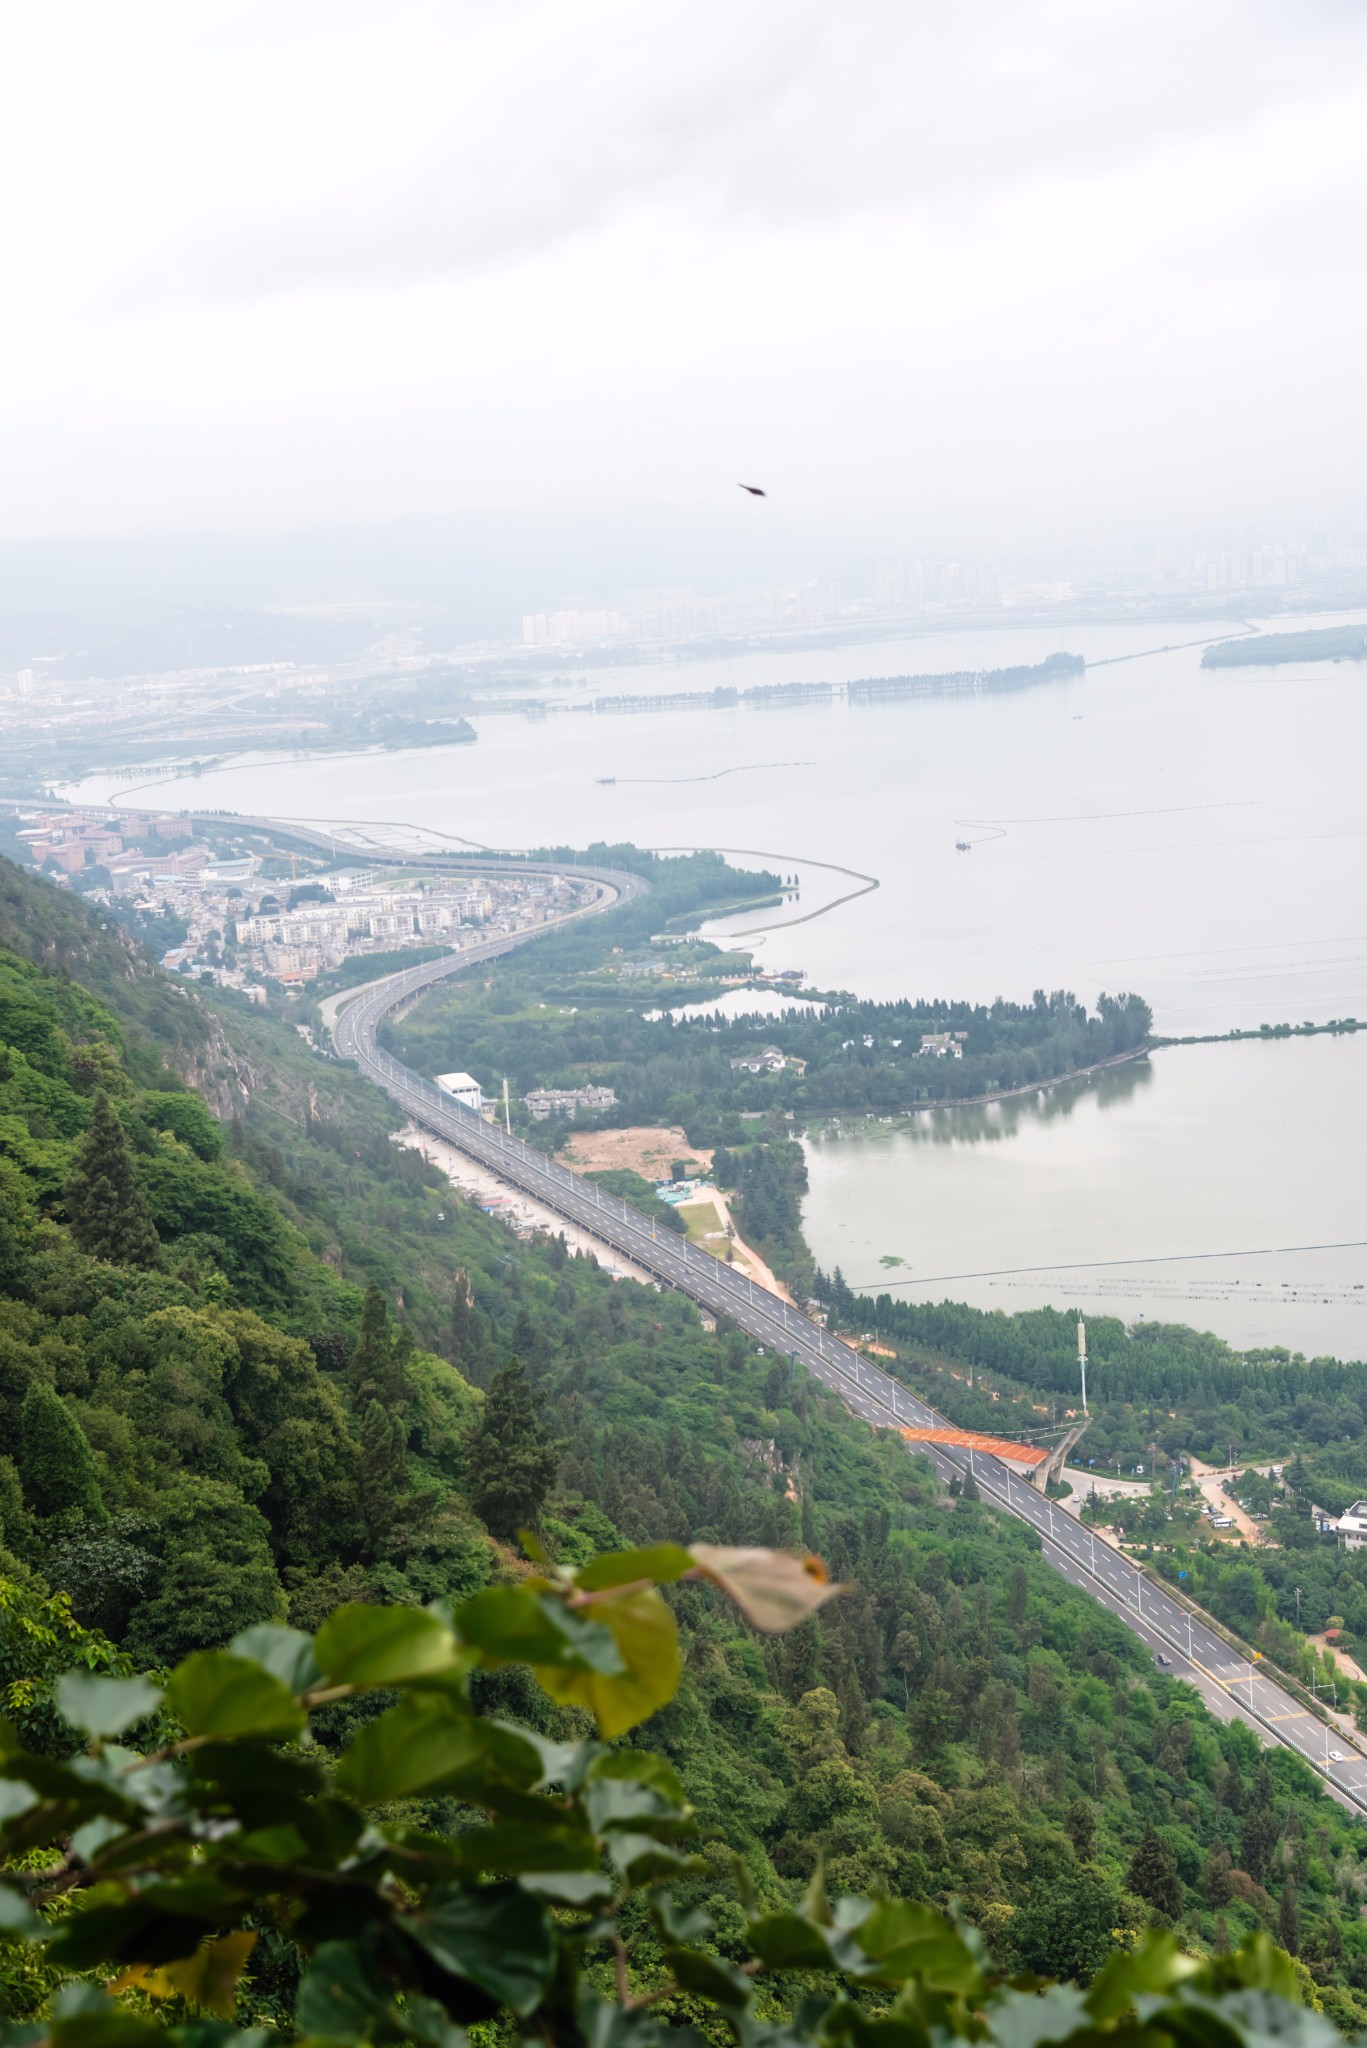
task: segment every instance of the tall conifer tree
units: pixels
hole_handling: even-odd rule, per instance
[[[115,1264],[148,1268],[160,1263],[160,1244],[147,1202],[136,1179],[132,1150],[116,1110],[103,1090],[95,1098],[91,1120],[63,1195],[77,1245],[88,1255]]]
[[[94,1458],[83,1430],[55,1390],[45,1381],[35,1378],[24,1397],[20,1419],[20,1466],[26,1495],[36,1514],[48,1518],[75,1511],[102,1525],[107,1519]]]
[[[1184,1904],[1183,1892],[1175,1857],[1170,1846],[1151,1823],[1147,1823],[1126,1876],[1126,1887],[1172,1921],[1181,1916]]]
[[[541,1424],[537,1404],[519,1360],[514,1359],[495,1376],[487,1392],[481,1419],[469,1438],[468,1492],[472,1507],[495,1536],[511,1539],[521,1527],[535,1525],[557,1470],[558,1451]]]
[[[372,1283],[366,1289],[363,1305],[360,1335],[348,1365],[348,1386],[352,1402],[358,1413],[364,1415],[370,1401],[379,1397],[389,1360],[391,1342],[388,1326],[388,1307],[379,1287]]]

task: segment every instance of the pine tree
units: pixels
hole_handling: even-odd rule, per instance
[[[1264,1804],[1257,1798],[1251,1798],[1237,1842],[1240,1862],[1250,1877],[1260,1884],[1266,1878],[1277,1842],[1277,1816],[1269,1804]],[[1251,1789],[1258,1793],[1258,1778],[1254,1778]]]
[[[471,1506],[494,1535],[508,1540],[522,1527],[535,1524],[555,1476],[559,1453],[539,1420],[538,1405],[516,1357],[494,1377],[487,1392],[480,1422],[468,1439],[468,1490]]]
[[[1185,1902],[1173,1850],[1151,1823],[1147,1823],[1126,1876],[1126,1887],[1170,1920],[1179,1919]]]
[[[1294,1876],[1287,1876],[1279,1903],[1277,1934],[1278,1943],[1288,1954],[1295,1956],[1299,1953],[1301,1932],[1297,1885]]]
[[[52,1517],[75,1511],[102,1525],[108,1518],[102,1500],[95,1461],[84,1432],[54,1389],[44,1381],[34,1378],[25,1394],[20,1415],[20,1470],[27,1499],[38,1516]]]
[[[1072,1843],[1079,1860],[1085,1862],[1090,1858],[1096,1829],[1096,1813],[1090,1802],[1083,1798],[1072,1801],[1064,1820],[1064,1829]]]
[[[13,1295],[20,1293],[26,1263],[18,1233],[4,1210],[0,1207],[0,1295]]]
[[[95,1098],[91,1120],[63,1195],[77,1245],[88,1255],[114,1264],[147,1268],[159,1264],[160,1245],[150,1212],[135,1175],[132,1150],[116,1110],[103,1090]]]
[[[394,1533],[403,1516],[406,1467],[406,1431],[399,1417],[388,1414],[378,1399],[371,1399],[363,1419],[361,1441],[361,1496],[370,1553],[373,1557],[384,1539]]]
[[[354,1409],[363,1416],[372,1400],[379,1398],[389,1365],[391,1353],[387,1303],[378,1286],[372,1283],[367,1288],[363,1304],[360,1336],[348,1365],[348,1387]]]
[[[1026,1572],[1022,1563],[1017,1562],[1012,1565],[1009,1582],[1007,1617],[1012,1628],[1018,1628],[1026,1616],[1028,1605],[1028,1585]]]
[[[1208,1905],[1217,1909],[1227,1905],[1233,1896],[1233,1887],[1231,1879],[1232,1860],[1224,1843],[1217,1840],[1212,1844],[1205,1861],[1203,1877],[1203,1890]]]
[[[407,1418],[416,1393],[410,1363],[416,1347],[411,1327],[406,1322],[400,1324],[390,1345],[379,1388],[379,1399],[391,1416]]]
[[[474,1378],[478,1372],[484,1348],[482,1319],[474,1304],[468,1278],[464,1271],[457,1271],[450,1320],[451,1331],[450,1352],[452,1361],[467,1378]]]

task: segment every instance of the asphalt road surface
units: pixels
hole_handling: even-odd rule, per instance
[[[572,919],[598,914],[645,892],[643,879],[620,871],[517,862],[519,871],[567,873],[597,883],[597,898],[561,920],[416,967],[360,989],[337,1017],[333,1038],[340,1056],[352,1059],[417,1122],[584,1228],[710,1312],[728,1317],[766,1347],[799,1363],[873,1427],[943,1425],[945,1419],[875,1365],[776,1296],[674,1233],[661,1231],[633,1208],[465,1108],[389,1056],[375,1041],[380,1020],[434,982],[501,954]],[[1123,1621],[1174,1675],[1193,1684],[1219,1718],[1243,1718],[1266,1743],[1286,1746],[1312,1765],[1343,1805],[1367,1817],[1367,1758],[1350,1737],[1322,1722],[1258,1665],[1233,1650],[1205,1620],[991,1456],[931,1444],[917,1445],[946,1480],[971,1470],[981,1495],[1035,1529],[1045,1557],[1065,1579],[1089,1592]],[[485,869],[497,863],[423,856],[422,864]]]

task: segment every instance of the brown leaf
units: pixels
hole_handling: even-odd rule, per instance
[[[111,1987],[116,1991],[139,1986],[154,1998],[184,1997],[192,2006],[210,2011],[225,2019],[232,2019],[236,2013],[238,1983],[258,1938],[254,1932],[240,1930],[202,1944],[191,1956],[158,1966],[136,1963],[124,1970]]]
[[[735,1547],[696,1543],[689,1547],[700,1571],[735,1601],[752,1625],[767,1632],[783,1632],[792,1629],[844,1588],[830,1581],[824,1565],[816,1556],[754,1547]]]

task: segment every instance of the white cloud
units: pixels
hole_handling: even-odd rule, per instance
[[[804,514],[870,511],[921,533],[937,518],[1079,530],[1092,516],[1293,515],[1351,487],[1362,464],[1363,201],[1367,170],[1367,19],[1357,7],[1074,0],[967,0],[953,10],[898,0],[779,0],[469,4],[60,5],[8,24],[10,102],[0,136],[6,208],[0,414],[9,453],[0,527],[8,533],[205,522],[248,524],[627,495],[690,505],[752,468]]]

